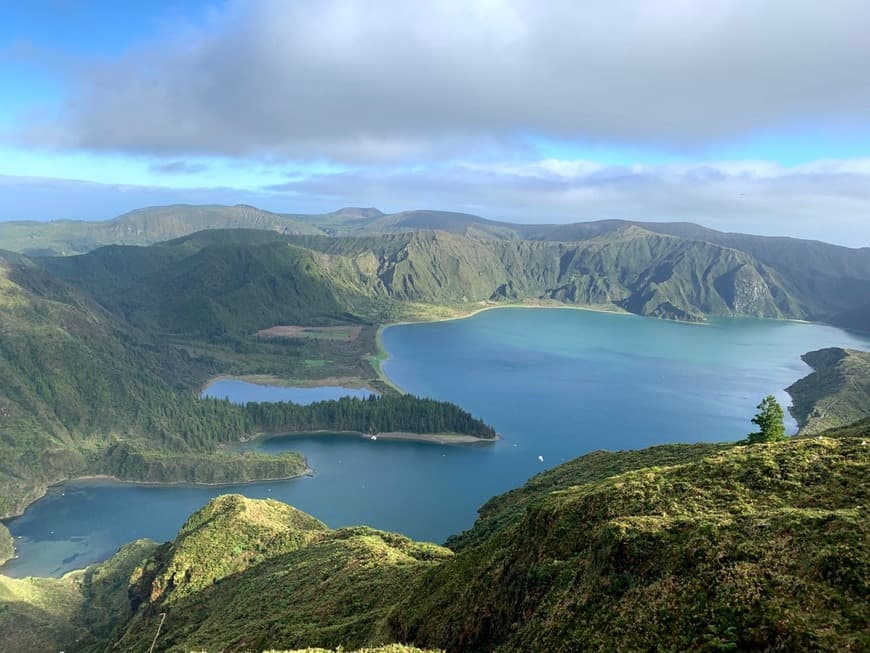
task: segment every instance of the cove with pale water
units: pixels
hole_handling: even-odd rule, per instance
[[[363,524],[437,542],[472,525],[477,509],[490,497],[523,484],[532,475],[595,449],[634,449],[661,443],[738,440],[753,428],[750,420],[760,399],[773,392],[785,407],[791,402],[783,389],[811,370],[799,359],[802,353],[831,345],[870,350],[870,339],[824,325],[749,319],[714,320],[701,325],[590,311],[507,308],[483,312],[463,320],[395,326],[384,329],[382,341],[390,357],[382,367],[392,382],[414,394],[452,401],[494,426],[504,439],[496,443],[456,446],[327,435],[279,436],[247,444],[260,452],[301,451],[315,471],[314,478],[219,487],[149,486],[90,480],[59,485],[8,524],[20,556],[0,569],[6,576],[57,575],[109,557],[120,545],[142,536],[161,541],[172,539],[187,517],[214,496],[230,492],[285,501],[336,527]],[[219,385],[220,396],[243,402],[269,396],[245,385],[243,397]]]

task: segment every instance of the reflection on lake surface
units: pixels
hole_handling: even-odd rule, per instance
[[[568,310],[499,309],[458,321],[391,327],[383,332],[383,342],[390,355],[384,370],[396,384],[412,393],[453,401],[492,424],[505,440],[486,446],[452,446],[322,435],[280,437],[251,443],[259,451],[299,450],[317,472],[314,478],[226,487],[150,487],[101,481],[64,484],[9,524],[21,556],[1,569],[6,575],[55,574],[105,558],[127,541],[146,536],[160,541],[171,539],[189,515],[214,496],[233,490],[255,498],[271,497],[293,504],[335,527],[362,523],[437,542],[472,525],[478,507],[492,496],[519,485],[535,473],[592,450],[637,448],[659,443],[737,440],[753,428],[750,420],[761,397],[774,392],[785,406],[790,401],[782,389],[809,372],[799,355],[828,345],[870,349],[870,340],[831,327],[790,322],[739,319],[692,325],[631,316]],[[273,389],[254,385],[252,399],[263,400]]]

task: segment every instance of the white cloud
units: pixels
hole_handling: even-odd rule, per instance
[[[721,230],[818,239],[854,247],[870,245],[870,172],[864,160],[827,161],[790,167],[760,161],[691,164],[606,166],[583,161],[550,159],[526,164],[462,164],[443,166],[420,173],[405,173],[400,169],[360,169],[339,174],[313,176],[273,188],[340,204],[377,205],[385,211],[421,207],[477,213],[496,220],[556,223],[605,219],[624,219],[648,221],[690,221]]]
[[[708,2],[617,0],[606,2],[507,0],[426,2],[342,0],[233,0],[198,27],[167,34],[119,59],[84,67],[71,82],[72,90],[56,122],[23,124],[19,136],[29,143],[187,157],[191,155],[272,155],[290,158],[377,161],[453,158],[483,148],[508,150],[519,133],[588,142],[619,142],[689,149],[766,130],[805,124],[867,127],[870,110],[870,3],[862,0],[770,0],[766,2],[719,0]]]

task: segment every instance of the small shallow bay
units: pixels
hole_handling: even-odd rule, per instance
[[[172,538],[187,516],[215,495],[233,491],[253,497],[271,497],[293,504],[335,527],[362,523],[403,533],[418,539],[439,541],[472,525],[477,508],[490,497],[522,483],[533,474],[593,450],[637,448],[665,442],[723,441],[740,439],[754,426],[749,422],[761,397],[774,392],[786,406],[790,402],[783,389],[810,370],[799,358],[806,351],[835,345],[870,350],[870,339],[821,325],[759,320],[716,320],[701,326],[632,316],[570,310],[498,309],[463,320],[391,327],[383,332],[383,342],[390,355],[383,368],[392,381],[409,392],[455,402],[495,426],[505,440],[484,446],[454,446],[321,435],[276,437],[251,443],[259,451],[299,450],[307,457],[316,477],[230,487],[150,487],[104,481],[63,484],[9,523],[21,556],[0,569],[5,575],[58,574],[107,557],[126,541],[145,536],[162,541]],[[267,400],[264,393],[250,399]]]

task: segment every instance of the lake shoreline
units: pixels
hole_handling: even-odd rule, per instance
[[[213,385],[221,381],[240,381],[256,385],[289,388],[298,388],[339,387],[354,390],[366,390],[376,394],[380,393],[368,385],[365,380],[358,377],[328,377],[317,379],[289,379],[268,375],[247,374],[243,375],[219,374],[208,379],[202,386],[199,392],[200,396]]]
[[[382,335],[384,331],[392,327],[422,324],[430,324],[468,319],[486,311],[513,308],[538,309],[576,310],[630,316],[634,314],[615,307],[611,310],[607,308],[598,308],[590,306],[578,306],[562,304],[548,304],[526,303],[500,304],[490,304],[467,310],[456,309],[455,314],[444,317],[421,317],[417,319],[409,319],[378,325],[375,337],[377,352],[371,357],[370,361],[379,379],[402,394],[407,392],[390,380],[383,369],[383,363],[389,359],[389,354],[383,344]]]
[[[100,474],[80,476],[50,485],[47,490],[55,489],[67,484],[86,483],[93,481],[107,481],[120,484],[153,487],[221,487],[244,486],[265,482],[277,482],[293,480],[306,477],[312,477],[316,474],[315,470],[306,465],[306,469],[297,474],[275,477],[239,481],[213,482],[169,481],[142,481],[122,479],[112,475]]]
[[[218,482],[166,481],[144,481],[128,479],[123,479],[113,475],[103,474],[86,474],[63,479],[46,484],[40,488],[40,492],[17,512],[0,517],[0,523],[7,523],[22,516],[32,505],[45,498],[55,490],[67,484],[84,483],[91,481],[108,481],[121,484],[157,487],[221,487],[244,486],[262,482],[275,482],[286,481],[315,476],[317,472],[306,463],[306,467],[302,472],[291,475],[258,479]]]
[[[488,444],[500,441],[504,438],[497,434],[495,438],[482,438],[471,435],[455,433],[437,433],[433,434],[406,432],[401,431],[370,434],[356,431],[315,430],[308,431],[277,433],[261,433],[242,440],[237,444],[244,444],[283,437],[325,436],[330,435],[349,437],[355,437],[365,440],[379,440],[408,441],[431,444],[452,445],[479,444]],[[233,443],[234,447],[239,445]]]

